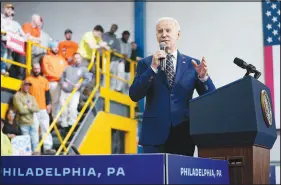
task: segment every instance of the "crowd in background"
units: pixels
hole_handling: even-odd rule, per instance
[[[66,29],[64,33],[66,39],[59,42],[52,38],[43,30],[43,19],[37,14],[32,15],[30,22],[26,22],[22,26],[14,19],[15,11],[15,7],[11,4],[6,4],[1,15],[1,31],[6,33],[1,35],[1,57],[7,59],[13,60],[22,64],[26,64],[26,56],[16,52],[6,46],[7,38],[7,34],[13,34],[13,36],[23,38],[25,41],[30,40],[48,49],[32,46],[32,72],[30,76],[25,74],[26,69],[15,65],[10,65],[1,59],[1,75],[17,78],[22,80],[22,84],[19,90],[15,94],[9,106],[5,119],[1,120],[1,154],[10,155],[10,146],[7,142],[7,138],[11,139],[19,135],[29,135],[31,142],[31,148],[34,155],[40,155],[40,152],[36,152],[35,150],[39,142],[39,133],[42,137],[47,131],[51,120],[55,118],[59,111],[74,88],[78,89],[74,94],[71,100],[59,119],[59,126],[63,128],[63,135],[64,137],[76,120],[78,113],[78,106],[86,100],[95,83],[96,71],[95,64],[88,72],[87,68],[93,56],[93,49],[97,49],[99,53],[102,49],[115,51],[132,60],[137,60],[137,46],[135,42],[129,43],[130,31],[123,31],[121,38],[117,38],[116,32],[119,25],[113,24],[108,32],[104,33],[104,28],[100,25],[94,26],[93,31],[85,32],[79,44],[72,40],[72,29]],[[110,73],[128,81],[130,77],[130,63],[123,59],[111,54],[110,67]],[[116,79],[112,78],[110,88],[115,91],[128,94],[128,84]],[[56,151],[53,148],[53,139],[50,133],[45,140],[43,146],[43,150],[44,154],[54,155]],[[84,78],[83,82],[79,83],[80,78]],[[101,66],[105,64],[101,63]]]

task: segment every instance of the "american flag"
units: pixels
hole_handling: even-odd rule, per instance
[[[280,1],[266,1],[262,3],[262,15],[263,21],[264,55],[264,64],[265,84],[270,88],[275,116],[276,125],[277,129],[280,129]]]

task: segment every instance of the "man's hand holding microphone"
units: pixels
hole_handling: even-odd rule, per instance
[[[151,65],[151,67],[157,74],[159,65],[161,65],[163,71],[165,68],[165,61],[167,54],[165,51],[165,42],[161,42],[160,45],[160,50],[159,50],[154,53]],[[194,67],[196,72],[197,72],[199,79],[203,80],[204,81],[207,79],[208,75],[208,70],[207,65],[205,59],[205,57],[204,56],[199,64],[198,64],[193,60],[191,61]]]
[[[165,68],[164,63],[165,60],[167,55],[165,51],[165,42],[161,42],[160,45],[160,50],[159,50],[154,53],[151,65],[152,69],[157,72],[158,70],[158,66],[160,65],[164,68]]]

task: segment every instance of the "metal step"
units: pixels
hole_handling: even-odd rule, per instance
[[[70,149],[71,146],[73,146],[77,148],[79,148],[80,144],[82,143],[87,132],[92,124],[93,124],[95,117],[97,114],[99,110],[99,105],[97,104],[101,103],[101,100],[98,96],[93,103],[96,105],[98,105],[93,108],[89,109],[83,120],[80,124],[80,128],[77,131],[70,143],[69,148]],[[70,155],[75,155],[75,153],[73,150],[69,150],[69,152]]]

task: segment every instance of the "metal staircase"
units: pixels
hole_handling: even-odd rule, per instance
[[[130,153],[135,151],[134,145],[137,145],[135,141],[137,136],[136,130],[135,109],[136,103],[131,101],[129,97],[121,93],[110,90],[110,78],[116,78],[126,83],[131,83],[134,76],[136,62],[126,58],[131,64],[130,68],[131,70],[131,80],[127,81],[111,74],[109,69],[110,63],[110,55],[113,54],[121,58],[125,58],[118,53],[111,51],[102,51],[102,56],[100,57],[100,52],[93,51],[93,57],[88,68],[89,70],[93,65],[96,65],[96,69],[100,69],[100,59],[101,59],[103,63],[101,71],[97,70],[96,77],[96,85],[87,101],[80,112],[76,121],[65,137],[62,137],[63,130],[56,124],[61,114],[71,99],[73,95],[77,90],[76,87],[67,99],[65,105],[63,105],[57,116],[53,120],[46,134],[42,137],[36,151],[41,150],[44,141],[49,133],[51,133],[53,137],[54,148],[57,149],[56,155],[64,155],[76,153],[71,148],[72,145],[79,150],[79,146],[85,141],[85,135],[95,123],[96,116],[99,112],[102,113],[99,117],[98,123],[101,124],[105,120],[116,120],[111,125],[109,129],[123,129],[124,133],[126,133],[126,139],[130,138],[130,141],[126,141],[126,144],[131,146],[125,146],[125,151]],[[1,113],[2,119],[8,106],[4,103],[2,103],[2,96],[7,92],[2,90],[5,88],[9,91],[11,86],[13,91],[17,91],[21,83],[21,80],[6,77],[1,75]],[[17,62],[1,58],[2,61],[22,67],[26,68],[26,74],[30,76],[32,59],[31,48],[35,46],[43,47],[31,41],[28,41],[26,55],[26,65]],[[102,74],[104,77],[104,86],[100,85],[100,78]],[[107,138],[103,138],[107,141],[107,144],[110,144],[109,140],[111,136],[109,134]],[[128,128],[122,127],[124,121]],[[87,151],[84,144],[82,151]],[[112,152],[111,150],[106,150],[106,154]],[[81,78],[79,82],[84,81]],[[88,136],[88,138],[88,144],[90,141]],[[90,154],[84,152],[83,154]],[[48,50],[48,48],[42,48]],[[95,64],[94,64],[95,58],[96,60]],[[93,131],[97,133],[99,131]],[[91,137],[90,139],[96,139]],[[102,152],[101,150],[96,152]]]

